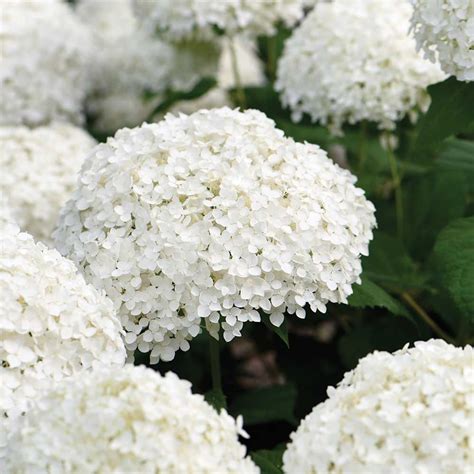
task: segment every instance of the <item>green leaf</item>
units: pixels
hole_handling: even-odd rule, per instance
[[[257,109],[263,112],[270,117],[274,119],[277,117],[286,117],[290,115],[281,107],[278,94],[270,84],[265,86],[244,88],[247,108]],[[236,95],[237,91],[234,89],[230,91],[232,97],[236,102]]]
[[[419,259],[424,259],[431,252],[438,233],[452,220],[463,216],[467,204],[468,188],[468,182],[465,172],[437,167],[432,172],[409,183],[405,188],[405,207],[404,211],[405,221],[404,225],[406,242],[411,254]]]
[[[270,318],[268,314],[262,311],[260,311],[261,318],[266,327],[276,334],[285,344],[289,349],[288,327],[286,318],[284,319],[282,324],[278,327],[273,324],[270,320]]]
[[[246,392],[236,397],[230,406],[229,411],[233,416],[242,415],[246,426],[275,421],[286,421],[291,424],[296,425],[296,420],[294,414],[295,403],[297,394],[296,389],[291,383],[284,385],[277,385]]]
[[[250,453],[250,456],[254,462],[260,469],[262,474],[283,474],[283,454],[285,450],[285,446],[283,444],[282,446],[278,446],[272,450],[260,450]]]
[[[203,78],[196,84],[192,90],[186,92],[176,91],[169,91],[166,95],[166,99],[159,104],[149,115],[150,122],[156,114],[164,113],[174,104],[179,101],[193,100],[198,98],[202,96],[208,92],[217,85],[217,81],[213,78]]]
[[[395,238],[382,232],[377,231],[370,246],[369,252],[369,256],[365,258],[363,264],[364,272],[364,276],[393,292],[397,292],[413,289],[420,289],[424,287],[426,280],[426,276],[420,272],[417,266],[410,257],[401,242]]]
[[[470,217],[457,220],[448,225],[439,235],[433,250],[433,261],[436,271],[437,278],[440,283],[446,290],[464,318],[467,318],[470,322],[474,322],[474,217]]]
[[[436,167],[440,172],[451,171],[456,171],[464,174],[470,192],[474,192],[474,142],[465,140],[455,139],[446,140],[445,144],[436,163]]]
[[[307,142],[322,145],[328,144],[331,140],[331,138],[327,129],[316,124],[312,125],[296,124],[285,118],[276,118],[275,121],[277,127],[284,131],[286,136],[290,137],[299,142]]]
[[[219,412],[223,409],[227,409],[227,405],[226,400],[224,393],[221,390],[213,389],[209,391],[204,395],[205,400]]]
[[[442,82],[428,87],[428,91],[431,97],[432,102],[428,111],[419,121],[416,132],[417,137],[411,155],[414,160],[422,159],[431,152],[435,151],[444,139],[448,137],[462,132],[471,127],[474,120],[474,83],[457,81],[453,76]]]
[[[408,342],[415,342],[423,337],[416,325],[404,318],[382,317],[366,322],[355,328],[341,337],[338,342],[338,351],[342,361],[346,369],[353,369],[357,364],[359,360],[375,350],[394,351],[401,348]]]
[[[354,293],[349,297],[348,302],[350,306],[360,308],[367,308],[382,307],[388,310],[395,315],[410,317],[410,315],[406,308],[397,300],[390,296],[386,291],[363,275],[361,285],[354,285],[353,287]]]

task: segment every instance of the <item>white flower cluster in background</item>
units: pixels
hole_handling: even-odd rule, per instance
[[[414,10],[411,21],[416,40],[418,45],[432,61],[438,60],[446,73],[456,76],[461,81],[474,81],[474,0],[411,0]]]
[[[161,0],[157,1],[143,0],[133,0],[138,18],[147,29],[158,33],[174,41],[178,41],[183,39],[196,38],[209,40],[216,37],[220,32],[230,35],[241,33],[251,36],[274,34],[276,23],[281,22],[290,27],[297,23],[304,15],[305,0],[236,0],[214,1],[190,0]]]
[[[63,120],[81,124],[83,120],[83,103],[89,87],[89,63],[92,52],[91,44],[86,30],[66,4],[59,0],[37,1],[18,0],[2,2],[0,20],[0,48],[2,55],[0,73],[0,125],[17,125],[22,124],[33,125],[44,124],[54,120]]]
[[[17,425],[7,451],[7,473],[54,472],[134,472],[143,474],[166,473],[188,473],[257,474],[259,470],[250,459],[245,457],[246,449],[238,440],[239,435],[246,435],[242,428],[242,419],[235,420],[223,409],[219,415],[200,395],[192,394],[190,383],[169,372],[164,376],[146,367],[126,366],[122,369],[100,370],[74,377],[59,384],[34,405]]]
[[[151,361],[171,360],[178,349],[187,350],[190,339],[198,334],[203,323],[214,334],[221,326],[226,342],[240,335],[244,322],[260,322],[260,311],[264,311],[276,327],[283,322],[285,310],[304,319],[306,303],[315,311],[325,312],[327,302],[345,302],[361,272],[360,255],[367,255],[375,221],[373,205],[364,196],[364,191],[354,186],[356,177],[334,164],[317,145],[297,143],[287,137],[261,112],[254,110],[243,112],[222,108],[177,117],[170,114],[157,124],[147,124],[132,130],[124,129],[92,152],[82,168],[79,187],[63,211],[55,237],[58,248],[82,268],[87,280],[105,291],[115,303],[126,332],[125,340],[129,351],[151,352]]]
[[[469,473],[474,461],[474,434],[471,427],[474,414],[473,394],[474,390],[474,352],[472,347],[457,348],[441,340],[432,340],[427,342],[417,342],[414,348],[405,348],[392,354],[385,352],[375,352],[362,359],[354,370],[346,374],[339,386],[328,390],[329,399],[314,408],[291,436],[292,440],[283,457],[285,474],[297,474],[309,472],[342,473],[355,473],[382,472],[390,474],[403,473]]]
[[[160,95],[168,86],[169,73],[172,67],[173,55],[172,47],[159,40],[153,38],[140,31],[133,13],[131,0],[117,0],[112,3],[108,1],[81,0],[75,9],[79,17],[89,29],[96,48],[93,71],[93,90],[87,102],[87,108],[93,119],[93,125],[96,130],[102,132],[114,131],[125,126],[136,126],[146,120],[155,105],[155,101],[145,99],[145,91]]]
[[[313,120],[329,126],[334,133],[339,133],[344,122],[352,124],[365,120],[376,122],[381,129],[393,129],[396,122],[408,115],[414,120],[419,110],[425,110],[430,102],[426,87],[445,78],[438,66],[424,59],[416,50],[415,40],[408,34],[412,9],[408,0],[396,2],[392,0],[335,0],[331,2],[320,2],[286,42],[284,52],[278,66],[276,89],[280,92],[282,103],[291,109],[293,120],[299,121],[305,113]]]
[[[86,283],[73,264],[54,250],[47,249],[42,243],[36,243],[29,234],[20,232],[17,225],[2,220],[0,237],[0,449],[5,440],[6,423],[17,418],[40,393],[58,380],[87,369],[109,366],[120,367],[125,361],[125,351],[120,323],[115,314],[112,303],[105,295]]]
[[[164,92],[169,88],[186,91],[193,88],[201,78],[215,76],[220,50],[219,45],[203,44],[189,44],[171,45],[159,39],[140,28],[133,13],[132,0],[118,0],[113,2],[90,0],[80,0],[76,10],[78,15],[89,28],[96,48],[94,68],[94,89],[88,100],[88,110],[93,118],[93,125],[96,130],[102,132],[110,132],[126,126],[132,127],[140,124],[148,118],[154,109],[163,99]]]
[[[48,126],[32,129],[22,126],[0,127],[0,190],[2,199],[6,199],[16,220],[22,229],[29,232],[37,239],[50,243],[51,234],[57,223],[60,209],[69,198],[75,187],[78,172],[87,154],[95,145],[96,141],[81,129],[71,125],[55,123]]]
[[[1,189],[0,190],[0,225],[2,225],[8,223],[14,223],[15,219],[13,215],[13,212],[9,203]]]

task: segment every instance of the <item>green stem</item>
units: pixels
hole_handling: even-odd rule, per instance
[[[363,121],[360,126],[359,147],[359,154],[358,159],[359,157],[358,170],[360,174],[362,172],[367,158],[367,122]]]
[[[402,292],[401,297],[423,320],[436,334],[444,339],[448,342],[455,344],[455,341],[433,320],[431,318],[428,314],[416,301],[408,292]]]
[[[245,109],[246,105],[246,101],[245,94],[242,84],[240,75],[238,67],[238,62],[235,45],[235,41],[232,37],[230,40],[230,45],[231,61],[234,78],[235,82],[235,86],[237,93],[237,102],[241,109]]]
[[[209,342],[210,360],[211,370],[212,384],[213,390],[222,391],[221,375],[220,362],[220,356],[219,341],[209,334]]]
[[[401,181],[398,169],[397,161],[393,151],[392,146],[388,143],[387,149],[389,162],[395,194],[396,209],[397,231],[399,238],[403,238],[403,201],[401,185]],[[389,143],[389,140],[386,141]]]
[[[267,38],[267,73],[270,80],[272,83],[275,79],[276,73],[276,38],[273,36]]]

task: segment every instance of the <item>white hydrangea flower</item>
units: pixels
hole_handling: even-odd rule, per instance
[[[147,33],[140,28],[133,13],[131,0],[98,1],[94,0],[81,0],[77,7],[77,12],[82,21],[89,26],[96,47],[94,85],[94,92],[88,99],[88,110],[93,118],[93,124],[96,131],[105,132],[114,131],[125,126],[133,127],[139,125],[149,117],[153,110],[164,98],[164,92],[168,89],[188,90],[193,88],[199,80],[206,76],[213,77],[216,73],[219,54],[219,45],[171,45]],[[154,95],[153,99],[147,98],[150,94]]]
[[[95,132],[107,135],[114,132],[123,127],[134,127],[144,122],[152,114],[154,109],[161,100],[161,98],[151,100],[147,100],[143,95],[131,90],[114,90],[107,93],[96,95],[88,101],[88,108],[92,121],[92,126]]]
[[[314,408],[291,436],[291,441],[283,457],[285,474],[298,474],[310,472],[327,473],[369,473],[383,472],[388,474],[411,473],[470,473],[474,462],[474,434],[472,430],[474,415],[474,354],[472,346],[457,348],[441,340],[432,340],[427,342],[417,342],[414,348],[405,348],[392,354],[385,352],[375,352],[362,359],[354,370],[346,374],[339,386],[328,390],[329,399]]]
[[[132,10],[131,0],[98,1],[94,0],[80,0],[76,9],[79,18],[88,26],[96,48],[94,60],[94,80],[93,93],[88,97],[87,108],[92,118],[94,129],[103,133],[113,131],[126,126],[135,126],[145,121],[155,106],[155,101],[145,99],[146,91],[159,96],[169,85],[169,77],[174,55],[173,48],[161,41],[153,38],[140,31]]]
[[[83,120],[83,102],[89,87],[89,62],[92,51],[87,32],[66,4],[58,0],[36,1],[16,0],[2,3],[2,11],[0,17],[0,48],[2,53],[0,73],[0,125],[33,125],[44,124],[54,120],[62,120],[80,124]]]
[[[413,15],[411,21],[418,47],[424,50],[427,57],[433,61],[439,61],[443,69],[447,74],[456,76],[461,81],[474,81],[474,0],[410,0],[414,7]]]
[[[306,303],[315,311],[325,312],[327,302],[345,302],[361,272],[360,255],[367,255],[375,221],[373,205],[367,201],[362,190],[354,186],[356,179],[351,173],[336,166],[317,145],[297,143],[284,136],[264,114],[255,110],[240,111],[222,108],[177,117],[170,114],[157,124],[146,124],[133,130],[124,129],[92,152],[83,166],[78,190],[62,212],[59,226],[55,233],[57,247],[82,268],[88,281],[104,289],[115,304],[127,333],[125,339],[129,351],[151,352],[151,361],[171,360],[178,349],[187,350],[188,340],[197,335],[204,322],[212,333],[221,325],[226,342],[239,335],[245,321],[259,322],[263,310],[277,327],[283,322],[285,310],[304,319]]]
[[[0,194],[0,225],[10,222],[15,222],[15,221],[11,207],[8,201],[2,192],[2,194]]]
[[[134,0],[135,10],[139,20],[148,30],[157,32],[173,41],[192,38],[208,39],[215,38],[219,31],[231,35],[238,33],[243,33],[250,36],[265,35],[272,35],[275,31],[276,23],[281,22],[290,28],[303,17],[306,0],[233,0],[217,1],[195,0]]]
[[[408,35],[412,8],[407,0],[396,2],[392,0],[335,0],[331,2],[320,2],[286,42],[284,52],[279,62],[276,87],[280,93],[283,104],[291,109],[294,121],[299,121],[303,114],[309,114],[312,120],[329,126],[334,133],[339,133],[344,122],[352,124],[365,120],[376,122],[381,129],[393,129],[397,121],[408,115],[414,120],[417,111],[426,109],[429,103],[426,87],[445,78],[438,66],[427,61],[417,52],[414,39]]]
[[[126,366],[121,369],[104,369],[73,377],[64,381],[36,402],[16,426],[7,451],[7,472],[23,473],[38,472],[119,472],[180,474],[185,473],[211,473],[256,474],[260,471],[246,455],[246,449],[238,440],[239,435],[246,436],[240,416],[236,421],[223,409],[219,414],[199,395],[191,393],[191,384],[168,372],[165,376],[142,366]]]
[[[3,198],[7,200],[14,216],[21,228],[30,233],[36,238],[49,244],[51,234],[57,223],[60,209],[69,198],[75,187],[78,173],[85,157],[97,142],[84,131],[72,125],[53,123],[52,125],[31,129],[22,126],[10,127],[0,127],[0,189]]]
[[[120,367],[124,363],[126,354],[122,338],[122,329],[114,311],[112,302],[102,293],[86,283],[73,264],[54,250],[47,249],[42,243],[36,243],[29,234],[20,232],[16,224],[2,220],[0,234],[0,416],[0,452],[10,422],[23,413],[34,398],[56,381],[86,369],[107,366]]]
[[[106,38],[110,41],[119,40],[133,35],[138,28],[137,20],[134,14],[132,0],[76,0],[75,10],[80,20],[84,22],[95,33],[100,34],[101,37]]]

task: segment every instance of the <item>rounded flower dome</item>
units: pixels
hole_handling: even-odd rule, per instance
[[[408,35],[412,9],[408,0],[397,2],[390,0],[335,0],[331,2],[320,2],[286,42],[284,52],[279,62],[276,87],[280,94],[283,104],[291,109],[294,120],[299,121],[305,113],[312,119],[330,127],[334,133],[340,132],[345,121],[352,124],[365,120],[375,122],[382,129],[393,129],[396,123],[408,114],[413,119],[419,110],[425,110],[430,102],[426,87],[445,78],[438,66],[427,61],[417,52],[414,39]]]
[[[304,319],[306,303],[315,311],[325,311],[327,302],[345,302],[361,272],[360,255],[367,255],[375,221],[373,204],[365,199],[363,190],[354,186],[356,179],[351,173],[336,166],[317,145],[297,143],[287,137],[261,112],[254,110],[244,112],[223,108],[177,116],[169,114],[161,122],[118,131],[115,137],[96,147],[83,166],[78,189],[63,210],[55,237],[58,248],[82,268],[87,280],[105,291],[115,304],[127,333],[125,340],[130,351],[151,352],[151,361],[171,360],[178,349],[187,350],[189,339],[197,335],[204,322],[211,333],[222,327],[225,341],[238,337],[245,321],[260,321],[259,311],[265,312],[277,327],[283,322],[285,310]]]
[[[210,473],[257,474],[259,470],[250,459],[245,457],[246,449],[238,440],[238,435],[244,435],[241,419],[234,420],[224,409],[219,415],[200,395],[192,394],[190,383],[169,372],[164,376],[142,366],[126,366],[120,369],[93,371],[64,381],[39,399],[17,424],[7,450],[7,468],[16,473],[43,472],[93,472],[187,473]]]
[[[438,60],[442,68],[447,74],[456,76],[460,81],[474,81],[474,2],[470,0],[411,0],[414,9],[411,21],[418,47],[424,51],[427,57],[434,61]]]
[[[148,30],[156,32],[173,41],[192,38],[207,39],[215,38],[219,31],[229,35],[240,33],[252,36],[273,34],[277,23],[281,22],[290,27],[303,18],[306,0],[237,0],[215,1],[189,0],[163,0],[159,1],[139,0],[133,0],[138,19]]]
[[[73,264],[54,250],[47,249],[42,243],[36,243],[29,234],[20,232],[18,226],[6,220],[1,222],[0,243],[0,416],[0,446],[5,423],[17,417],[27,408],[29,403],[54,382],[87,369],[108,366],[120,367],[125,361],[125,350],[122,339],[122,329],[114,311],[112,302],[102,293],[86,283]]]
[[[92,50],[87,31],[75,17],[68,5],[58,0],[36,1],[16,0],[2,3],[2,13],[0,17],[0,48],[2,52],[2,64],[0,70],[0,125],[19,125],[24,124],[34,126],[55,120],[79,123],[83,122],[83,103],[89,87],[89,64]]]
[[[427,342],[417,342],[413,348],[405,348],[392,354],[385,352],[375,352],[362,359],[354,370],[346,374],[339,386],[328,390],[329,399],[315,407],[291,436],[291,441],[283,457],[283,469],[286,474],[297,474],[309,472],[344,473],[384,472],[389,473],[469,473],[474,461],[474,436],[472,432],[474,377],[474,353],[472,347],[457,348],[441,340],[432,340]]]
[[[95,140],[81,129],[71,125],[55,123],[48,126],[31,129],[23,126],[9,127],[0,127],[0,188],[3,196],[9,203],[13,216],[22,229],[31,233],[35,238],[48,243],[58,219],[60,209],[65,203],[74,189],[78,172],[86,155],[96,144]]]

